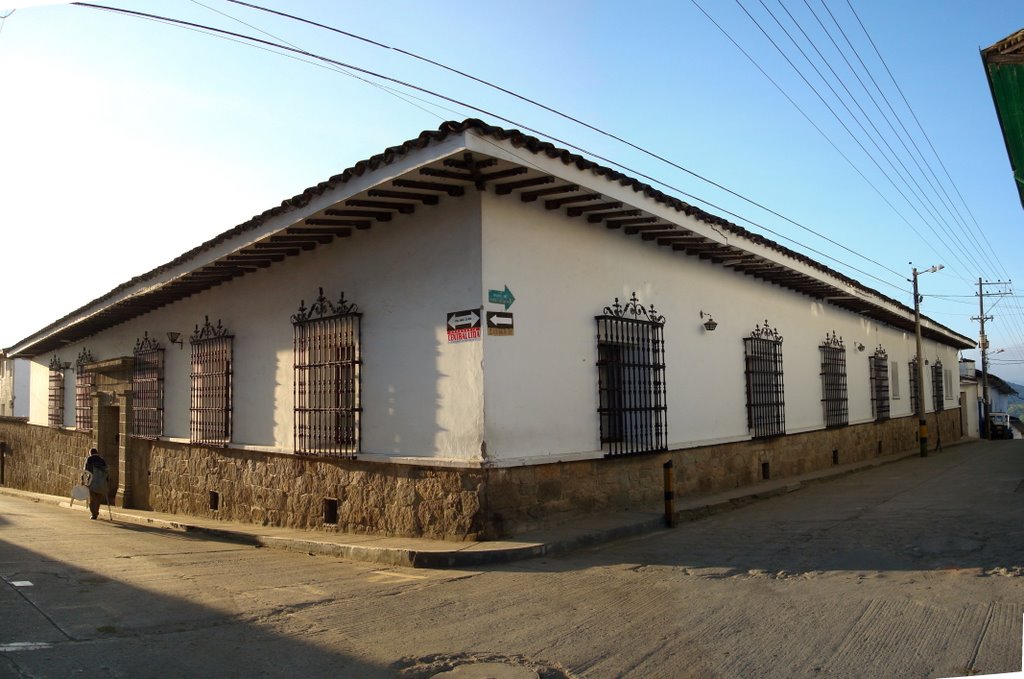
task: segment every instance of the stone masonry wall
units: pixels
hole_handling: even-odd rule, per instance
[[[770,479],[790,477],[841,465],[913,449],[918,445],[916,418],[910,417],[774,438],[672,451],[667,453],[488,470],[483,522],[487,536],[515,535],[538,528],[571,521],[588,513],[627,510],[663,511],[663,463],[671,458],[675,469],[677,498],[722,492],[759,483],[762,479],[762,464],[767,462]],[[928,414],[930,450],[935,448],[937,433],[945,443],[961,439],[959,408],[940,412],[938,432],[934,414]]]
[[[771,479],[783,478],[912,449],[918,444],[915,418],[904,419],[657,454],[508,468],[456,469],[312,458],[130,438],[125,450],[129,505],[139,509],[295,528],[460,540],[495,539],[573,520],[595,512],[631,510],[661,511],[663,500],[662,463],[672,458],[676,471],[676,497],[715,493],[760,483],[765,462]],[[63,497],[78,478],[92,434],[27,424],[23,419],[0,418],[0,440],[7,445],[4,485]],[[949,443],[961,438],[959,409],[949,410],[929,418],[931,449],[938,438]],[[336,506],[337,522],[326,524],[325,519]],[[212,508],[212,493],[216,493],[217,509]]]
[[[71,486],[79,482],[92,441],[92,433],[27,424],[26,419],[0,417],[0,442],[6,442],[7,452],[4,457],[4,485],[34,492],[70,497]]]
[[[143,509],[295,528],[461,540],[481,539],[479,496],[484,477],[482,470],[446,469],[361,462],[357,460],[322,459],[133,439],[129,454],[133,467],[142,467],[136,462],[148,461],[148,480],[138,473],[133,476],[133,503]],[[338,523],[325,525],[325,500],[336,500]],[[211,509],[211,492],[217,493],[217,510]]]

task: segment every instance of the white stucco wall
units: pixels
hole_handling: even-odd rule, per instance
[[[418,208],[414,215],[402,216],[292,258],[159,309],[56,352],[62,360],[73,362],[84,346],[96,361],[129,355],[144,331],[165,345],[165,434],[171,438],[189,438],[190,335],[207,314],[213,324],[219,319],[234,336],[233,444],[285,451],[293,450],[292,316],[303,298],[309,306],[321,286],[331,302],[344,290],[346,299],[356,303],[362,312],[362,450],[369,454],[465,460],[478,459],[482,437],[482,342],[448,344],[445,328],[446,312],[478,307],[481,295],[479,201],[473,192],[464,198]],[[33,423],[47,422],[47,366],[52,354],[37,357],[32,366]],[[74,425],[74,369],[67,372],[65,424]],[[166,342],[167,331],[182,332],[184,349]]]
[[[623,303],[635,290],[641,302],[665,316],[666,376],[670,449],[747,439],[743,338],[766,320],[784,336],[783,352],[787,434],[823,428],[819,344],[834,330],[846,344],[850,424],[873,421],[869,385],[869,357],[880,344],[898,364],[899,398],[890,401],[892,418],[911,414],[907,365],[916,350],[913,335],[693,257],[543,208],[543,201],[532,203],[486,194],[483,199],[483,290],[510,288],[514,294],[515,336],[484,337],[486,440],[490,458],[500,463],[600,455],[597,407],[596,326],[594,319],[616,296]],[[960,391],[955,350],[925,339],[924,356],[931,364],[938,358],[952,371],[953,387],[943,405],[954,408]],[[712,333],[705,332],[699,312],[710,312],[720,326]],[[932,411],[930,373],[926,373],[924,400]],[[500,310],[500,305],[484,304],[488,310]]]

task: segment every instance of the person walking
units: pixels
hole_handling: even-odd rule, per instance
[[[90,495],[89,506],[92,520],[97,520],[100,506],[108,497],[108,475],[106,462],[98,453],[97,449],[92,448],[85,464],[85,471],[83,483],[88,486]]]

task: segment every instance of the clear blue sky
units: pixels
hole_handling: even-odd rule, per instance
[[[928,136],[926,140],[844,0],[696,0],[821,128],[821,135],[690,0],[669,2],[361,3],[261,0],[264,4],[437,60],[506,87],[617,135],[741,193],[879,263],[875,264],[605,136],[397,52],[218,0],[189,1],[111,0],[111,4],[255,35],[405,80],[486,109],[514,123],[397,87],[400,96],[336,71],[182,28],[66,4],[19,8],[0,22],[0,248],[0,347],[12,344],[83,304],[370,155],[448,120],[477,116],[500,126],[529,126],[666,183],[775,231],[777,236],[692,198],[680,196],[794,248],[910,305],[910,261],[922,269],[941,262],[945,270],[921,277],[925,314],[965,335],[977,338],[977,278],[1013,278],[1024,296],[1024,261],[1018,254],[1024,220],[978,51],[1024,26],[1021,0],[850,0]],[[922,171],[885,121],[818,24],[812,8],[855,61],[825,9],[830,9],[927,159]],[[1024,383],[1024,300],[990,298],[995,321],[988,325],[995,374]],[[896,151],[900,179],[766,11],[782,21],[853,111],[860,113],[827,68],[840,74],[884,139]],[[762,24],[910,199],[908,203],[744,13],[743,6]],[[797,27],[798,22],[825,56],[819,58]],[[915,181],[929,198],[915,198]]]

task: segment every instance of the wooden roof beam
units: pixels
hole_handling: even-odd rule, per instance
[[[624,207],[622,202],[607,202],[605,203],[595,204],[584,206],[580,206],[572,207],[567,210],[567,215],[571,217],[577,217],[582,215],[587,212],[616,209]]]
[[[555,181],[555,177],[548,175],[505,183],[495,185],[495,191],[497,195],[506,195],[515,190],[552,183]]]
[[[305,224],[311,226],[335,226],[339,227],[346,226],[351,226],[361,230],[368,229],[371,227],[371,222],[367,220],[341,219],[308,218],[304,220]]]
[[[330,208],[324,211],[327,216],[340,217],[371,218],[383,222],[391,221],[393,214],[390,212],[386,212],[363,210],[350,210]]]
[[[406,203],[383,201],[355,199],[346,200],[346,205],[352,207],[377,209],[386,210],[393,210],[403,214],[412,214],[415,210],[415,205],[411,203]]]
[[[582,194],[555,199],[545,201],[545,208],[549,210],[553,210],[561,208],[563,205],[580,202],[585,202],[593,200],[597,200],[601,198],[601,194],[593,193]]]
[[[520,195],[522,202],[532,202],[543,196],[559,194],[560,193],[575,192],[580,190],[580,186],[576,184],[564,184],[564,185],[529,191],[523,191]]]
[[[607,219],[612,219],[622,217],[632,217],[641,215],[641,211],[637,209],[631,209],[629,210],[623,210],[597,213],[589,215],[587,218],[588,222],[593,223],[598,223]]]
[[[418,201],[425,205],[437,205],[439,201],[437,194],[431,194],[379,189],[372,189],[368,191],[368,196],[372,197],[397,199]]]
[[[396,179],[392,181],[392,185],[399,188],[409,188],[413,189],[434,191],[446,193],[451,197],[456,197],[463,196],[465,191],[464,187],[458,185],[435,182],[428,182],[404,179]]]
[[[327,233],[340,238],[350,237],[351,233],[351,229],[338,226],[332,228],[324,227],[314,228],[294,227],[287,228],[286,233],[291,234],[314,234]],[[369,222],[364,222],[367,229],[369,226]]]

